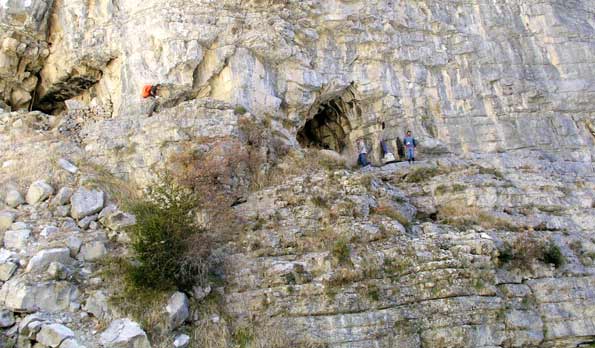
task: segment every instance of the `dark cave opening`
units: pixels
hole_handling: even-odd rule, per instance
[[[319,110],[313,118],[307,121],[305,125],[297,132],[297,139],[302,147],[309,147],[332,150],[340,153],[345,149],[348,144],[348,135],[351,130],[351,125],[345,113],[345,106],[341,99],[334,99],[320,106]]]

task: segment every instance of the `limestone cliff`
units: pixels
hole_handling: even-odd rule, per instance
[[[0,0],[0,196],[7,206],[0,214],[3,247],[0,251],[0,328],[0,346],[20,345],[109,347],[127,344],[165,346],[173,342],[158,342],[107,302],[114,291],[98,270],[105,255],[125,253],[126,234],[109,216],[125,216],[113,204],[120,188],[109,184],[122,181],[143,187],[178,154],[212,152],[222,157],[232,154],[246,162],[224,182],[243,227],[237,238],[217,246],[216,272],[221,281],[205,292],[218,295],[217,309],[199,304],[203,297],[195,295],[186,324],[175,333],[191,333],[191,345],[209,347],[205,337],[221,335],[219,342],[246,347],[316,346],[345,347],[582,347],[595,343],[593,246],[595,102],[595,2],[588,0],[481,0],[459,1],[411,0]],[[380,164],[380,139],[385,139],[398,157],[404,130],[413,130],[422,162],[411,167],[400,163],[357,171],[352,168],[357,138],[366,141],[373,164]],[[89,214],[74,211],[71,191],[91,186],[109,191]],[[162,84],[157,99],[140,97],[144,84]],[[184,299],[174,294],[167,308],[183,308]],[[254,150],[260,162],[241,155]]]

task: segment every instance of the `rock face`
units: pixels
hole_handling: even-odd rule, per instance
[[[130,240],[122,229],[135,223],[134,217],[116,208],[103,191],[125,195],[132,186],[145,187],[179,155],[191,158],[212,152],[241,161],[231,177],[218,176],[215,181],[234,192],[233,211],[244,226],[214,250],[218,282],[193,289],[192,307],[217,298],[217,314],[190,307],[184,293],[176,293],[166,306],[169,345],[175,340],[178,347],[188,343],[181,333],[193,331],[190,346],[217,330],[233,341],[228,346],[366,348],[404,347],[584,347],[595,341],[595,2],[587,0],[0,0],[0,321],[11,327],[0,335],[14,341],[26,337],[16,345],[144,348],[150,344],[143,329],[109,306],[113,293],[98,261],[111,256],[128,256]],[[363,139],[373,164],[382,158],[381,139],[398,158],[403,158],[402,133],[409,128],[417,139],[418,163],[354,169],[356,139]],[[139,97],[143,84],[160,84],[157,98]],[[98,336],[96,327],[110,327]]]
[[[499,151],[523,148],[547,148],[557,153],[562,145],[574,149],[572,159],[590,159],[593,127],[589,102],[595,76],[591,66],[595,58],[592,15],[595,9],[591,1],[565,3],[532,1],[523,5],[510,2],[493,3],[482,0],[453,4],[438,4],[434,1],[316,1],[273,4],[255,1],[173,1],[166,4],[155,0],[119,6],[109,3],[76,1],[68,6],[58,2],[50,12],[51,2],[41,0],[12,4],[9,19],[19,18],[29,24],[25,28],[31,39],[6,38],[3,45],[6,61],[2,65],[7,73],[17,70],[11,62],[25,55],[32,61],[27,71],[9,82],[2,99],[17,108],[27,104],[29,88],[25,76],[40,70],[41,81],[31,83],[38,93],[38,107],[53,109],[57,103],[80,94],[79,103],[95,102],[111,108],[115,116],[142,112],[144,103],[138,96],[143,83],[163,83],[163,107],[189,99],[208,97],[239,105],[256,114],[269,114],[288,121],[293,136],[301,134],[304,142],[320,145],[337,144],[350,150],[355,139],[363,136],[379,157],[380,122],[386,122],[385,136],[392,142],[410,128],[418,137],[437,140],[449,149],[459,151]],[[309,118],[334,132],[299,132],[300,128],[310,129]],[[50,55],[45,54],[44,42],[32,38],[45,34],[53,44]],[[80,37],[81,32],[93,33],[92,38]],[[48,29],[47,19],[51,14],[55,19]]]

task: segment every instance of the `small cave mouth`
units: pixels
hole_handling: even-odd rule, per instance
[[[314,117],[306,122],[306,124],[297,132],[297,139],[302,147],[306,147],[331,150],[340,153],[348,146],[348,136],[351,130],[351,124],[346,114],[348,109],[348,105],[338,98],[321,105],[318,111]]]

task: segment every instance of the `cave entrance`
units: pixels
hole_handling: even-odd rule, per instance
[[[321,105],[318,111],[314,117],[306,122],[306,123],[298,132],[297,139],[302,147],[311,147],[332,150],[340,153],[348,146],[348,136],[351,130],[351,124],[346,114],[348,109],[348,105],[338,98]]]

